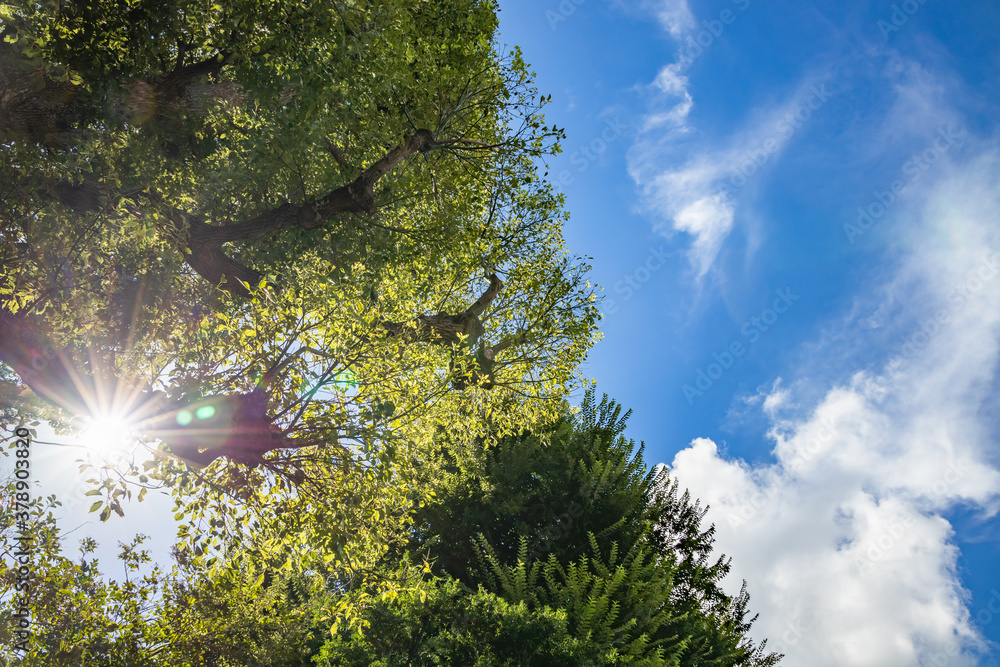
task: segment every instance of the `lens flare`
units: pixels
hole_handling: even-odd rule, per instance
[[[86,447],[97,451],[110,452],[121,450],[126,448],[131,435],[130,426],[120,417],[107,415],[95,418],[83,429],[79,441]]]
[[[200,419],[208,419],[214,416],[216,412],[215,407],[209,405],[207,406],[203,406],[197,409],[196,416]]]

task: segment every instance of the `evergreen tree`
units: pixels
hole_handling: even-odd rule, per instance
[[[593,647],[570,635],[567,613],[546,608],[531,609],[524,602],[510,603],[502,597],[485,591],[472,592],[454,580],[444,579],[393,600],[379,602],[366,612],[366,629],[341,632],[324,645],[316,662],[322,667],[349,665],[405,666],[442,665],[497,667],[573,667],[596,664],[600,656]]]
[[[724,665],[772,665],[779,659],[746,637],[753,619],[748,618],[746,588],[735,597],[725,594],[718,583],[731,569],[724,555],[713,559],[714,528],[701,526],[706,511],[660,467],[649,470],[643,458],[644,447],[622,436],[629,413],[605,397],[598,405],[591,390],[576,415],[565,412],[561,422],[543,433],[512,436],[492,445],[447,441],[439,450],[430,475],[435,498],[417,510],[410,549],[433,562],[435,573],[458,579],[471,589],[481,588],[534,608],[566,609],[575,636],[617,651],[632,664]]]

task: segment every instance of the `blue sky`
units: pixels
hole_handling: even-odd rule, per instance
[[[595,279],[605,288],[604,337],[585,368],[609,394],[634,411],[629,433],[646,442],[650,462],[665,462],[694,493],[711,504],[721,549],[734,557],[734,587],[747,578],[760,633],[793,665],[995,665],[1000,654],[987,641],[1000,642],[1000,551],[997,382],[1000,329],[1000,155],[997,144],[1000,5],[994,2],[759,2],[755,0],[572,0],[541,2],[501,1],[503,41],[522,48],[542,92],[554,97],[546,118],[569,131],[563,154],[550,163],[573,215],[566,232],[571,251],[593,258]]]
[[[583,369],[606,392],[633,411],[629,434],[646,442],[649,463],[662,463],[710,507],[720,550],[733,557],[732,590],[746,578],[758,618],[754,633],[785,654],[788,666],[998,665],[1000,636],[1000,521],[998,366],[1000,359],[1000,153],[996,125],[1000,95],[999,4],[982,0],[837,3],[733,0],[501,0],[502,40],[521,47],[543,93],[553,95],[547,119],[568,130],[563,154],[550,163],[573,217],[565,230],[570,251],[593,258],[594,280],[605,288],[603,336]],[[113,558],[115,541],[138,530],[152,534],[152,552],[166,554],[173,539],[169,499],[153,493],[120,521],[99,525],[87,513],[86,485],[59,446],[35,450],[47,493],[58,493],[71,526],[102,541],[104,563]]]

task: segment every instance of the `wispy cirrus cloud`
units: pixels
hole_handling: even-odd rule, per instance
[[[646,2],[646,7],[655,14],[665,29],[675,38],[679,38],[695,27],[696,23],[687,0],[661,0],[657,2]]]
[[[654,220],[654,228],[665,235],[682,232],[693,237],[689,257],[697,278],[703,277],[711,268],[724,242],[733,229],[740,193],[752,178],[773,165],[792,138],[831,97],[823,76],[815,75],[808,78],[780,104],[768,109],[758,110],[742,129],[736,132],[721,146],[681,140],[692,130],[687,125],[687,117],[693,105],[686,78],[677,72],[677,65],[667,65],[653,83],[660,97],[677,100],[647,116],[639,138],[629,153],[629,171],[642,192],[644,206]],[[681,150],[690,157],[678,158]]]
[[[748,0],[741,0],[700,25],[696,21],[686,0],[666,0],[645,5],[678,43],[675,60],[663,66],[646,90],[650,99],[650,110],[644,118],[635,144],[629,154],[629,173],[640,189],[644,207],[653,219],[655,230],[667,236],[680,232],[692,237],[689,258],[696,278],[701,279],[710,271],[723,244],[734,228],[739,190],[781,152],[789,140],[830,97],[823,83],[827,75],[813,73],[773,108],[756,110],[742,128],[721,144],[711,144],[690,125],[690,115],[695,105],[687,72],[697,57],[704,53],[750,5]]]

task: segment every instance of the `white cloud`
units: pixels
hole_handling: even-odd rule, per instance
[[[686,93],[688,84],[688,80],[686,76],[681,73],[681,65],[675,63],[662,68],[654,81],[655,86],[665,93],[677,95]]]
[[[661,0],[652,7],[664,28],[675,38],[679,38],[695,26],[695,21],[686,0]]]
[[[733,220],[733,211],[725,196],[718,194],[713,196],[700,198],[678,210],[674,217],[674,229],[686,232],[695,237],[692,255],[697,261],[697,274],[700,278],[707,272],[718,253],[724,240],[732,228]]]
[[[732,230],[736,212],[736,193],[756,173],[764,168],[804,123],[793,115],[804,108],[809,116],[826,102],[825,92],[816,103],[816,82],[821,79],[812,75],[780,105],[756,112],[743,129],[722,146],[693,146],[687,143],[695,133],[688,120],[695,105],[687,72],[696,57],[690,52],[692,35],[699,28],[686,0],[661,0],[645,3],[679,44],[675,61],[662,67],[647,90],[652,96],[650,110],[644,119],[638,139],[629,154],[629,171],[643,195],[643,204],[654,219],[655,228],[666,236],[680,231],[693,237],[689,257],[697,278],[702,278],[712,267],[724,242]],[[682,143],[686,152],[695,156],[679,163],[674,154]],[[699,55],[708,48],[697,45]],[[705,32],[713,41],[716,35]]]
[[[643,124],[643,131],[648,131],[657,128],[662,128],[667,131],[678,130],[683,133],[688,130],[686,126],[686,120],[694,105],[694,101],[688,90],[689,80],[683,73],[683,67],[679,64],[675,63],[662,68],[652,85],[662,93],[661,97],[670,101],[661,109],[650,113]]]
[[[725,457],[711,440],[698,439],[673,459],[672,474],[711,507],[707,518],[717,525],[718,548],[733,557],[732,583],[748,580],[754,610],[762,614],[753,632],[771,639],[770,648],[786,653],[788,667],[867,667],[976,664],[974,651],[982,647],[957,570],[958,551],[945,513],[961,505],[991,516],[1000,504],[1000,472],[991,463],[996,451],[989,408],[1000,357],[1000,234],[995,215],[1000,206],[1000,157],[984,148],[983,155],[926,187],[919,201],[899,202],[895,225],[898,269],[883,285],[873,286],[866,312],[876,311],[883,301],[893,301],[896,319],[883,325],[898,328],[898,346],[888,351],[884,365],[827,387],[815,407],[796,406],[793,399],[810,381],[773,386],[761,406],[770,421],[775,462],[755,467]],[[837,326],[855,336],[874,335],[865,318],[853,317]],[[847,358],[826,360],[832,368],[850,364]]]
[[[794,135],[831,96],[816,76],[807,78],[782,104],[756,112],[743,129],[732,134],[723,146],[700,146],[684,143],[682,148],[693,156],[678,163],[674,156],[680,146],[679,139],[691,132],[686,119],[694,103],[687,89],[687,78],[681,73],[677,64],[662,68],[653,85],[663,102],[647,117],[638,140],[629,153],[629,172],[642,191],[645,206],[654,220],[655,229],[666,235],[681,231],[693,237],[689,258],[698,278],[703,277],[713,265],[724,242],[733,229],[737,204],[752,178],[772,165]]]

